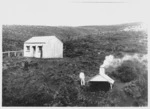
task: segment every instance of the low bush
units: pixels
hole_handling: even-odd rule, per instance
[[[128,61],[124,61],[121,66],[117,67],[113,72],[112,71],[110,75],[114,76],[116,78],[122,82],[129,82],[136,79],[136,77],[137,79],[139,75],[144,72],[142,66],[143,68],[143,64],[135,60],[134,61],[130,60],[126,60]]]

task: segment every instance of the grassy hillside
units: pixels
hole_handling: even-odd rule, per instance
[[[3,68],[3,82],[2,86],[3,100],[2,105],[5,106],[147,106],[147,97],[148,93],[147,88],[147,70],[146,66],[141,63],[137,61],[125,61],[122,65],[112,72],[105,72],[116,81],[115,82],[113,89],[108,92],[90,92],[88,88],[88,84],[84,87],[80,86],[79,76],[79,72],[84,71],[86,77],[86,81],[98,74],[99,66],[104,62],[105,56],[111,54],[117,57],[121,57],[125,54],[132,54],[137,53],[142,55],[147,53],[147,33],[142,31],[125,31],[122,29],[132,26],[138,26],[140,23],[132,23],[134,24],[129,24],[106,26],[92,26],[70,27],[61,27],[39,26],[26,26],[10,25],[12,26],[4,25],[3,28],[3,51],[14,50],[19,50],[23,49],[23,42],[32,36],[36,36],[55,35],[64,42],[64,58],[60,59],[40,59],[19,57],[3,58],[3,64],[7,65],[7,67]],[[23,65],[24,62],[28,62],[29,66],[28,67]]]
[[[89,37],[93,40],[95,40],[91,46],[95,46],[100,49],[98,50],[104,49],[105,51],[105,47],[112,50],[113,49],[125,49],[122,51],[137,52],[142,52],[146,53],[147,51],[147,35],[145,32],[141,31],[123,31],[123,29],[132,26],[137,26],[141,24],[139,23],[134,23],[130,24],[115,25],[109,26],[90,26],[70,27],[60,27],[40,26],[29,26],[9,25],[4,25],[3,28],[3,51],[12,50],[16,50],[23,49],[23,42],[34,36],[38,36],[55,35],[61,40],[65,43],[63,44],[73,41],[77,43],[78,42],[84,38],[89,38]],[[72,44],[76,44],[74,43],[69,43]],[[14,42],[13,44],[10,42]],[[96,46],[95,44],[96,42]]]
[[[69,40],[66,38],[73,38],[74,40],[74,37],[83,37],[89,35],[101,35],[105,33],[112,32],[117,32],[122,30],[127,27],[133,26],[137,26],[141,24],[139,23],[132,23],[130,24],[115,25],[105,26],[82,26],[76,27],[58,26],[59,27],[52,26],[34,26],[16,25],[3,25],[3,38],[5,38],[19,40],[25,41],[26,40],[33,36],[42,36],[51,35],[55,35],[61,39],[62,40]]]

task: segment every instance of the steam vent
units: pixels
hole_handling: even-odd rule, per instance
[[[109,76],[105,74],[105,68],[104,67],[100,67],[99,72],[99,74],[90,79],[89,83],[90,87],[90,90],[93,91],[105,91],[106,92],[110,90],[111,88],[112,90],[112,85],[114,84],[114,80],[109,77]]]

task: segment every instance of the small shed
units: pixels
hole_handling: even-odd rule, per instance
[[[90,90],[93,91],[101,91],[99,90],[104,91],[105,91],[105,92],[111,89],[112,89],[112,85],[114,84],[114,80],[107,75],[105,73],[105,69],[104,68],[100,68],[100,73],[97,75],[93,77],[89,80]]]
[[[43,58],[63,58],[63,42],[59,40],[56,36],[36,36],[38,37],[33,37],[28,40],[24,42],[24,57],[28,57]]]

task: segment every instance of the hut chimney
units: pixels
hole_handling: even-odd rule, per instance
[[[100,67],[99,72],[100,75],[105,75],[105,68],[104,67]]]

